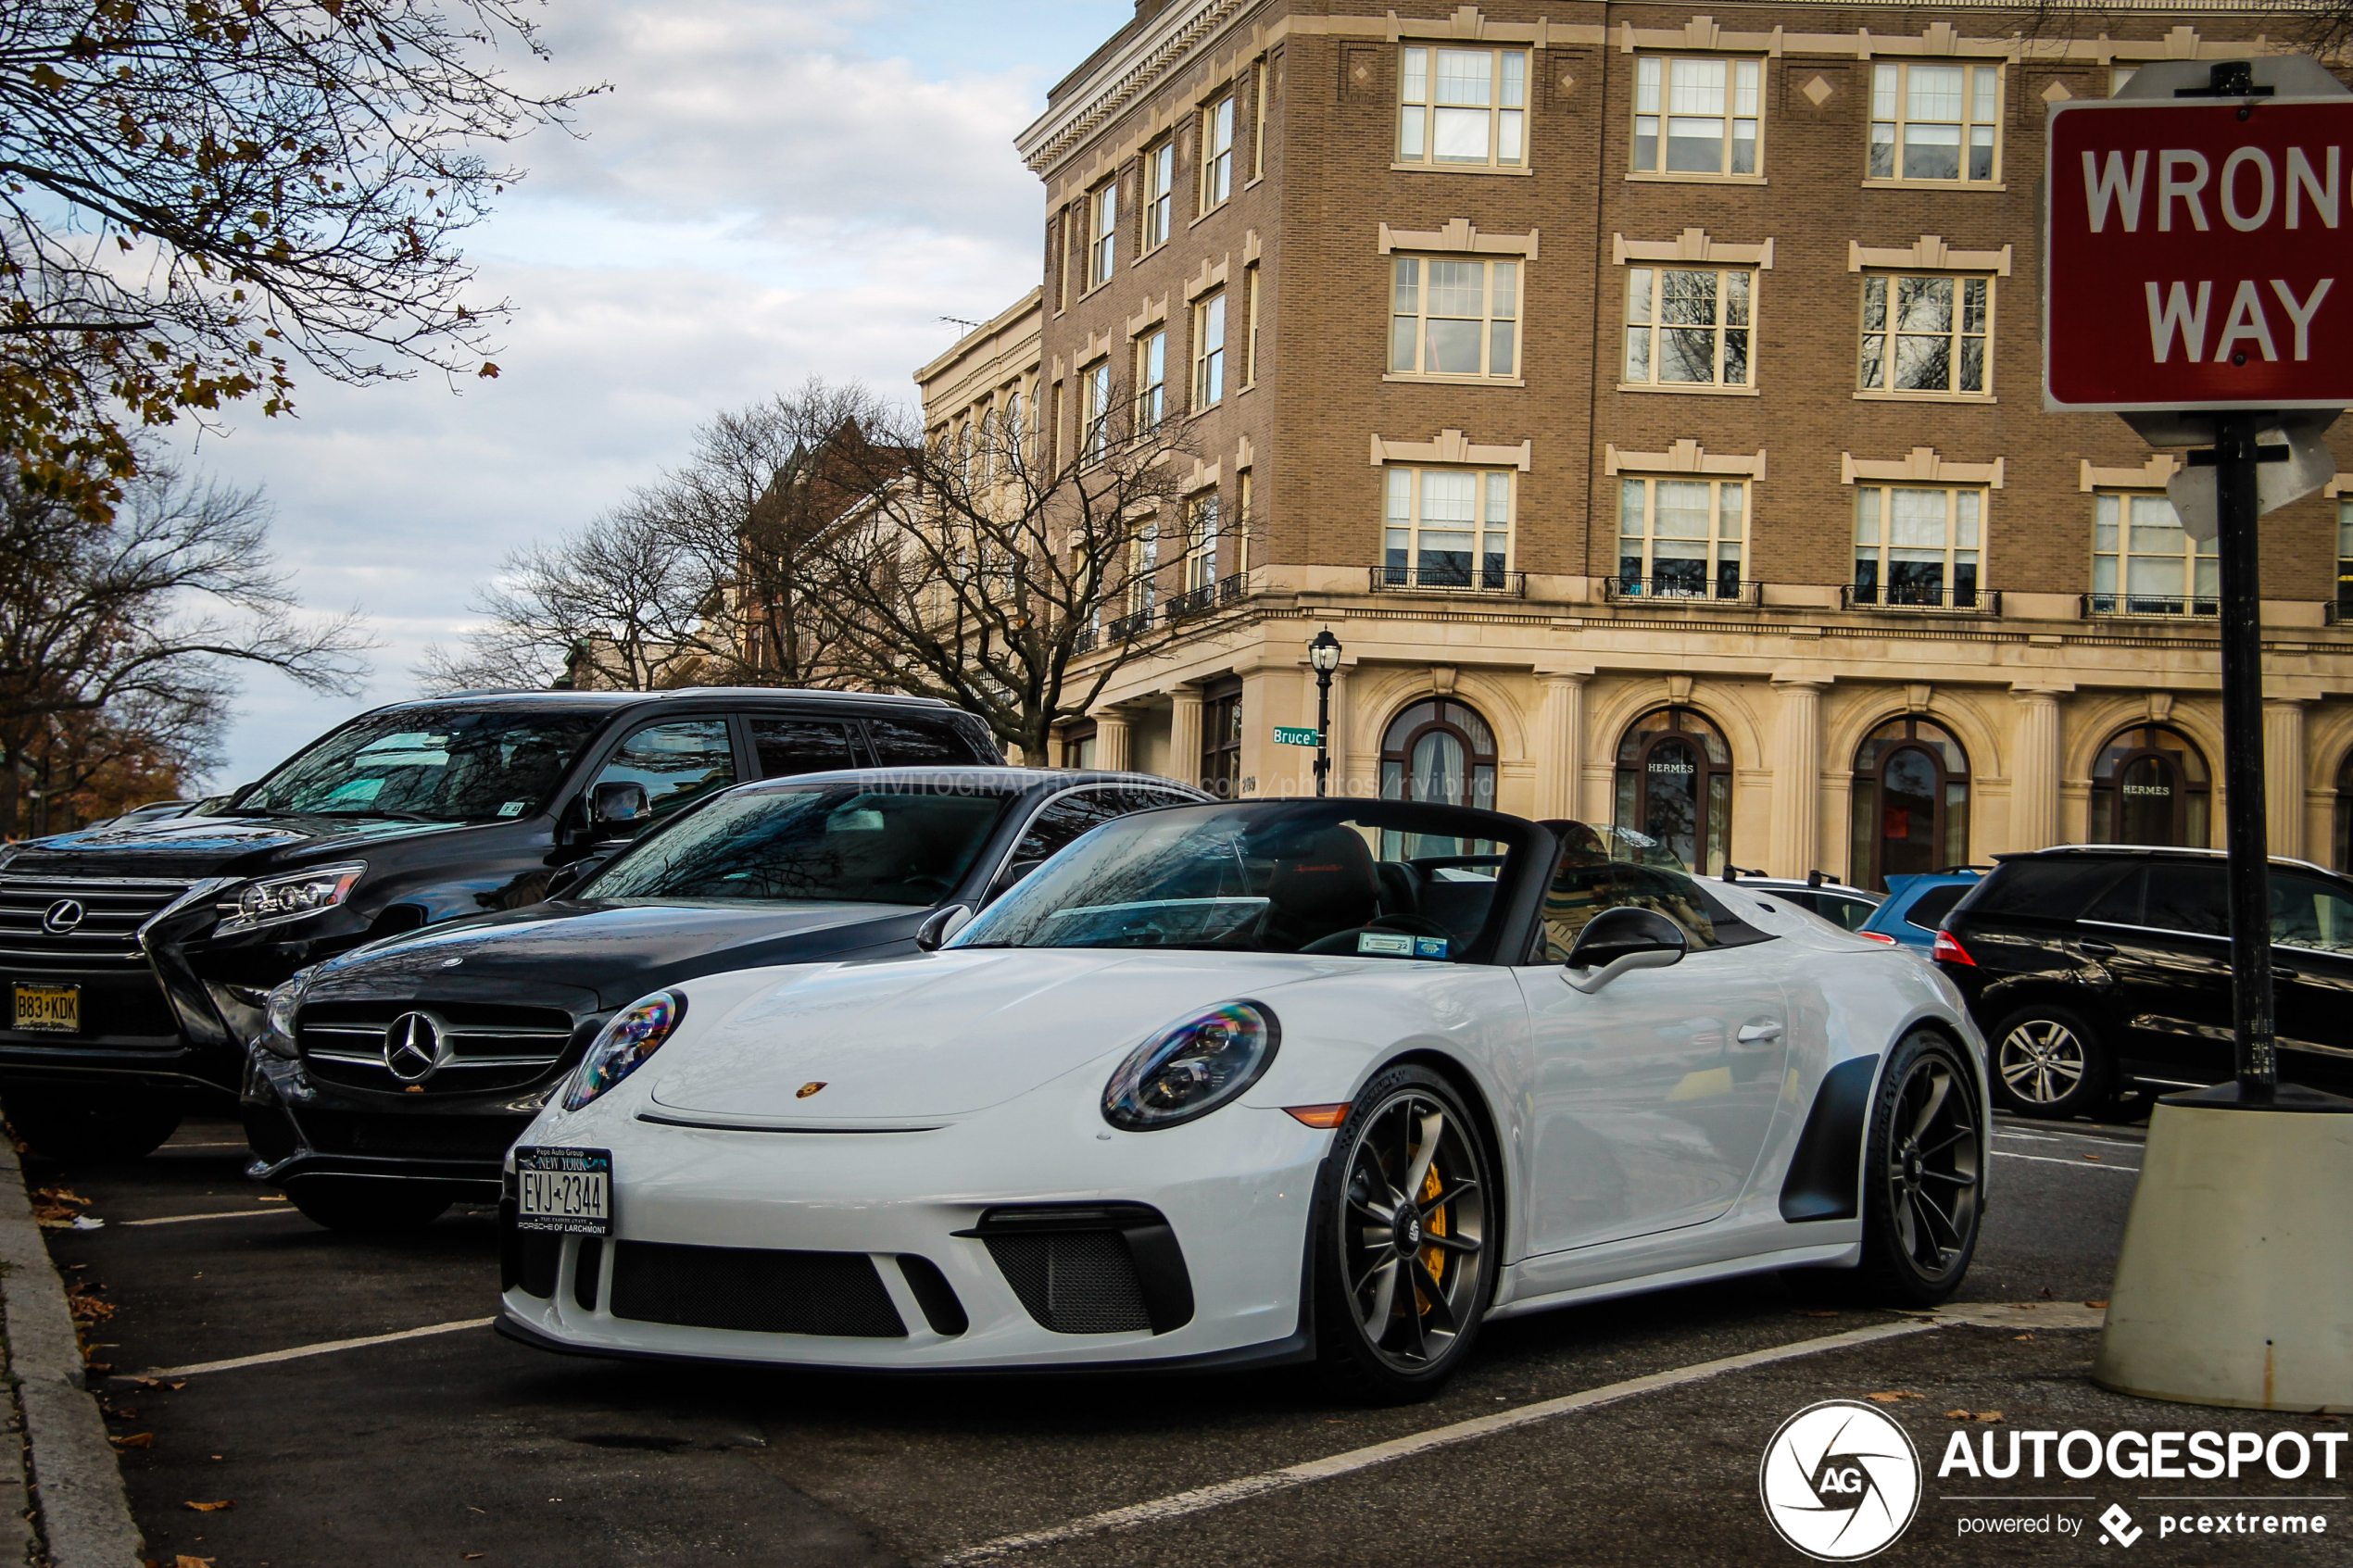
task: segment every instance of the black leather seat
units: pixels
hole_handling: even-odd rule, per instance
[[[1266,946],[1277,951],[1295,951],[1323,937],[1368,924],[1380,911],[1381,881],[1375,861],[1363,838],[1350,827],[1334,825],[1302,836],[1277,857],[1266,889],[1271,906]]]

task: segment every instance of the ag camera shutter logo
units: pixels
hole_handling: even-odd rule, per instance
[[[1921,1495],[1921,1463],[1908,1435],[1881,1411],[1852,1401],[1832,1400],[1808,1406],[1785,1421],[1767,1446],[1759,1472],[1760,1497],[1769,1523],[1787,1544],[1816,1561],[1841,1562],[1866,1559],[1897,1540],[1915,1516]]]

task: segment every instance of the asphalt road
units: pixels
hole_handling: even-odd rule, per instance
[[[1954,1323],[1722,1373],[1296,1485],[1000,1550],[990,1543],[1621,1383],[1906,1320],[1806,1308],[1771,1278],[1677,1291],[1495,1324],[1466,1374],[1435,1402],[1390,1411],[1338,1407],[1296,1375],[927,1381],[604,1363],[533,1352],[475,1327],[138,1384],[130,1375],[484,1318],[496,1311],[497,1236],[488,1210],[460,1210],[410,1238],[365,1240],[326,1233],[245,1183],[236,1128],[192,1122],[163,1152],[134,1165],[31,1171],[87,1198],[103,1229],[50,1234],[67,1277],[109,1302],[110,1430],[132,1440],[122,1465],[152,1558],[205,1558],[220,1568],[687,1564],[1006,1563],[1010,1565],[1802,1562],[1768,1527],[1755,1489],[1759,1454],[1785,1417],[1818,1399],[1884,1395],[1931,1466],[1924,1502],[1885,1562],[2061,1562],[2101,1552],[2101,1511],[2248,1507],[2140,1501],[2149,1483],[1938,1481],[1933,1472],[1957,1421],[2095,1431],[2201,1425],[2330,1430],[2309,1420],[2192,1411],[2103,1394],[2086,1380],[2095,1336],[2086,1328]],[[2139,1166],[2137,1129],[2002,1122],[1983,1243],[1964,1298],[2055,1311],[2103,1298]],[[2343,1561],[2341,1539],[2160,1537],[2152,1527],[2130,1551],[2135,1562]],[[2338,1532],[2353,1532],[2346,1483],[2173,1483],[2168,1492],[2301,1497]],[[1964,1518],[2042,1519],[2048,1533],[1963,1536]],[[1977,1500],[2025,1491],[2034,1502]]]

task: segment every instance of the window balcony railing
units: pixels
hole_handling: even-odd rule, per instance
[[[1222,606],[1238,602],[1246,596],[1248,585],[1247,573],[1237,573],[1174,596],[1164,607],[1166,619],[1172,621],[1208,612]]]
[[[1154,611],[1150,608],[1115,619],[1110,622],[1106,632],[1113,641],[1130,641],[1149,629],[1153,618]]]
[[[2331,600],[2324,604],[2324,625],[2338,626],[2353,623],[2353,605],[2342,600]]]
[[[2082,614],[2084,619],[2113,617],[2153,618],[2185,618],[2219,616],[2219,597],[2183,597],[2130,594],[2094,594],[2082,595]]]
[[[1079,629],[1072,640],[1072,652],[1075,657],[1092,652],[1101,641],[1100,632],[1092,627]]]
[[[1974,586],[1946,588],[1900,583],[1859,583],[1841,586],[1841,608],[1847,609],[1935,612],[1998,617],[2001,613],[2001,592]]]
[[[1650,576],[1613,576],[1603,578],[1604,597],[1611,602],[1659,603],[1676,605],[1707,604],[1728,608],[1760,605],[1762,583],[1758,581],[1654,575]]]
[[[1370,568],[1370,587],[1375,591],[1416,591],[1468,593],[1520,597],[1526,595],[1527,573],[1466,566],[1421,567],[1382,565]]]

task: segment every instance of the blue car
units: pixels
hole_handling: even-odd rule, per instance
[[[1986,873],[1976,868],[1956,868],[1932,873],[1888,875],[1889,895],[1857,929],[1857,934],[1880,941],[1932,952],[1944,917]]]

